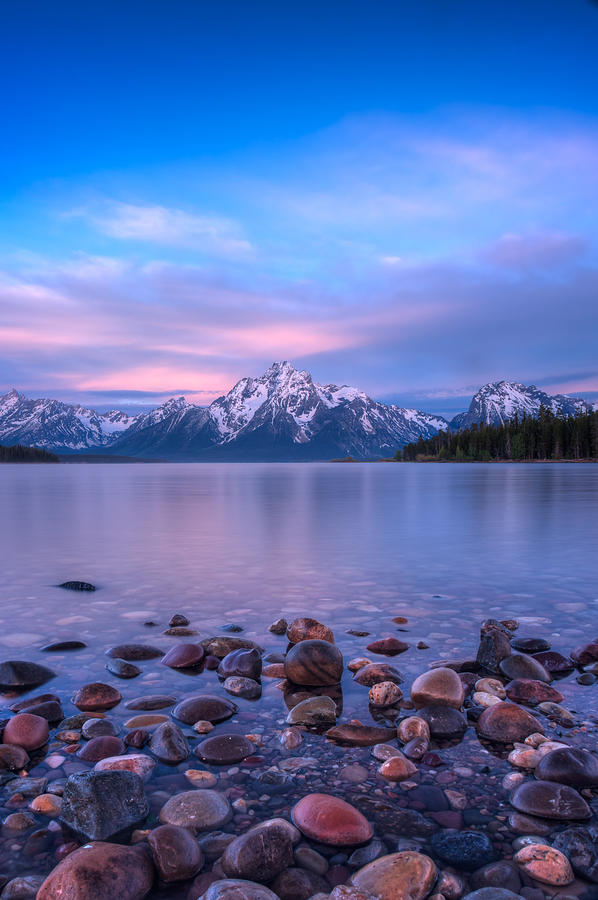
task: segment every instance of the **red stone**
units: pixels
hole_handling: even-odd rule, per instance
[[[526,737],[533,733],[543,734],[544,730],[540,722],[528,712],[515,704],[502,702],[485,709],[477,723],[477,730],[479,735],[488,740],[503,743],[512,743],[524,741]]]
[[[334,846],[351,846],[361,844],[370,840],[373,834],[372,826],[360,811],[342,799],[325,794],[315,793],[303,797],[292,809],[292,820],[302,833],[313,840]]]
[[[38,749],[47,743],[49,734],[48,721],[44,718],[30,713],[20,713],[8,721],[5,727],[3,740],[5,744],[14,744],[28,751]]]
[[[114,756],[120,756],[125,752],[126,748],[124,743],[120,738],[112,736],[98,736],[88,741],[77,754],[79,758],[89,762],[98,762],[103,759]]]
[[[367,650],[370,652],[388,656],[394,656],[405,651],[409,648],[409,644],[394,637],[387,637],[373,642],[367,646]]]
[[[97,682],[84,685],[74,696],[72,701],[77,708],[83,711],[96,711],[110,709],[117,705],[122,700],[122,695],[113,687],[104,683]]]
[[[200,644],[188,643],[184,643],[171,648],[161,661],[161,663],[171,668],[190,668],[199,665],[203,661],[204,655],[204,649]]]

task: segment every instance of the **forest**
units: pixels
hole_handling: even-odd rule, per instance
[[[408,444],[396,452],[395,459],[399,461],[489,461],[582,460],[598,459],[598,411],[586,411],[573,416],[566,416],[555,413],[541,406],[538,417],[514,418],[501,425],[475,425],[457,432],[443,431],[428,439],[421,438],[416,442]]]
[[[55,454],[39,448],[22,446],[23,445],[5,446],[0,445],[0,463],[30,462],[39,463],[57,463],[61,460]]]

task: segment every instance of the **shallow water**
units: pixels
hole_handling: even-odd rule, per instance
[[[395,634],[411,643],[409,651],[389,661],[404,673],[407,684],[434,659],[475,655],[481,621],[487,617],[520,619],[520,633],[548,638],[554,649],[566,652],[598,631],[598,465],[509,465],[279,464],[123,465],[0,466],[0,659],[25,659],[49,664],[58,676],[39,690],[59,693],[67,716],[76,711],[69,701],[75,687],[95,679],[115,685],[127,699],[147,693],[184,693],[220,689],[214,671],[193,677],[165,668],[158,659],[140,664],[144,674],[127,682],[106,672],[104,652],[111,644],[140,639],[166,649],[183,639],[162,635],[173,612],[185,613],[202,638],[219,632],[224,623],[234,623],[269,652],[285,652],[286,640],[268,633],[267,626],[279,616],[313,615],[331,626],[346,660],[363,654],[370,640]],[[309,735],[297,750],[282,752],[278,739],[287,710],[275,682],[265,680],[260,702],[239,701],[240,713],[220,730],[262,733],[264,742],[254,763],[218,772],[219,787],[250,802],[228,828],[241,833],[252,820],[287,812],[291,803],[309,791],[332,789],[344,794],[375,821],[379,835],[394,834],[390,802],[405,805],[406,791],[379,778],[369,749],[336,748],[319,735]],[[512,768],[481,746],[471,728],[460,746],[440,749],[447,765],[470,766],[472,775],[461,778],[441,767],[421,773],[420,786],[444,784],[467,793],[468,824],[476,827],[475,811],[489,810],[477,824],[484,828],[506,805],[499,781]],[[48,871],[54,864],[53,846],[27,854],[27,834],[0,842],[0,867],[11,874]],[[177,768],[158,767],[148,787],[156,811],[169,793],[188,788],[183,770],[202,765],[194,757]],[[592,720],[598,686],[580,687],[572,676],[559,683],[567,707]],[[345,673],[342,722],[354,717],[371,723],[366,688],[357,688]],[[317,760],[289,769],[283,792],[254,779],[257,772],[295,757]],[[86,650],[59,654],[41,653],[41,646],[51,640],[77,637],[88,643]],[[94,582],[99,589],[93,594],[70,593],[55,586],[71,578]],[[86,766],[69,757],[50,777],[58,779]],[[122,725],[133,713],[118,706],[108,714]],[[412,809],[430,808],[430,798],[411,794]],[[350,781],[352,764],[368,769],[361,782]],[[49,776],[41,759],[31,774]],[[391,620],[400,614],[409,620],[400,630]],[[346,634],[349,628],[370,632],[369,638]],[[415,649],[420,640],[430,649]]]

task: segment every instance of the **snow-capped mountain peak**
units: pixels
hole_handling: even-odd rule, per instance
[[[457,416],[451,422],[451,429],[456,430],[469,427],[473,424],[501,424],[515,417],[538,416],[541,405],[556,414],[573,415],[587,408],[587,404],[581,398],[574,398],[564,395],[550,395],[533,385],[529,386],[516,382],[500,381],[489,383],[480,388],[471,401],[468,411]]]

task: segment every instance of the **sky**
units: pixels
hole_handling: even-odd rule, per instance
[[[0,76],[3,85],[0,151],[0,392],[15,387],[30,396],[48,396],[103,408],[147,409],[176,394],[207,404],[245,375],[259,375],[275,360],[288,359],[322,383],[353,384],[378,399],[448,415],[466,408],[474,391],[487,381],[510,380],[597,400],[598,392],[598,4],[589,0],[222,0],[53,0],[22,0],[2,6]]]

